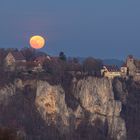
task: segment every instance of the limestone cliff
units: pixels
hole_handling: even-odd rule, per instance
[[[46,122],[49,125],[54,124],[61,128],[61,133],[63,129],[65,129],[68,125],[68,118],[69,116],[68,109],[65,102],[65,95],[64,91],[61,86],[51,86],[49,83],[41,81],[38,81],[37,84],[37,90],[35,103],[37,108],[39,111],[42,117]]]
[[[14,127],[26,132],[27,136],[37,140],[40,139],[42,140],[48,137],[51,139],[58,139],[73,140],[86,140],[87,138],[91,139],[116,140],[125,140],[127,136],[125,120],[119,115],[122,111],[122,104],[125,105],[126,104],[127,88],[126,83],[119,80],[112,81],[105,78],[100,78],[89,77],[78,80],[75,78],[68,84],[66,88],[63,87],[63,85],[51,85],[48,81],[27,80],[17,79],[11,84],[1,87],[0,92],[0,104],[2,107],[0,111],[0,125],[5,126],[11,125],[11,121]],[[99,133],[99,136],[96,135]],[[53,133],[55,130],[55,134]]]
[[[139,140],[140,136],[140,101],[140,81],[136,81],[131,77],[127,79],[117,78],[112,81],[104,78],[86,77],[87,78],[78,79],[74,78],[69,80],[70,77],[64,79],[59,85],[54,85],[54,83],[50,81],[41,81],[34,79],[26,78],[28,79],[15,79],[12,83],[6,84],[2,84],[0,88],[0,129],[12,129],[18,133],[23,132],[23,136],[30,140],[46,140],[46,138],[52,140],[93,140]]]
[[[104,78],[103,79],[97,78],[89,77],[84,79],[78,80],[74,80],[71,87],[71,93],[74,98],[73,102],[70,103],[74,104],[75,99],[78,103],[77,108],[74,110],[68,106],[67,105],[65,98],[66,95],[64,89],[59,85],[53,86],[48,83],[49,82],[43,81],[38,81],[37,84],[37,90],[35,102],[36,106],[40,113],[42,117],[46,122],[49,125],[54,124],[57,128],[61,128],[58,130],[63,134],[70,132],[72,133],[75,130],[79,127],[82,122],[82,121],[86,119],[89,124],[93,126],[95,125],[96,120],[100,120],[102,123],[107,125],[108,129],[107,134],[105,135],[110,135],[113,139],[120,140],[125,140],[126,138],[126,132],[125,121],[120,117],[120,113],[122,109],[122,105],[121,101],[117,100],[117,102],[114,98],[114,95],[112,85],[112,81],[109,80]]]

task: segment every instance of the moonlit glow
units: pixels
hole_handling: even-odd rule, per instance
[[[35,49],[39,49],[43,48],[45,44],[45,40],[42,36],[36,35],[37,36],[32,36],[30,39],[30,46]]]

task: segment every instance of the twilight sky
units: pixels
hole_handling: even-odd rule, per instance
[[[132,54],[135,56],[140,58],[140,0],[9,0],[0,0],[0,47],[14,47],[18,48],[29,47],[29,40],[30,36],[38,34],[48,38],[48,41],[45,48],[41,50],[48,52],[51,55],[57,55],[60,51],[64,51],[66,55],[71,56],[83,56],[81,57],[91,56],[99,58],[113,58],[124,59],[127,54]]]

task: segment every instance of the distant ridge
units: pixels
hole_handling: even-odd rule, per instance
[[[118,65],[116,66],[121,67],[124,62],[123,60],[113,59],[101,59],[103,62],[103,64],[108,65]],[[77,58],[81,64],[86,58],[84,57],[77,57]]]
[[[103,64],[110,65],[118,65],[116,66],[121,67],[124,62],[124,61],[116,59],[103,59],[102,62],[103,60]]]

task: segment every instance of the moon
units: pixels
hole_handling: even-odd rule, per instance
[[[45,40],[42,36],[38,35],[34,36],[33,35],[30,39],[30,46],[35,49],[39,49],[43,48],[45,44]]]

